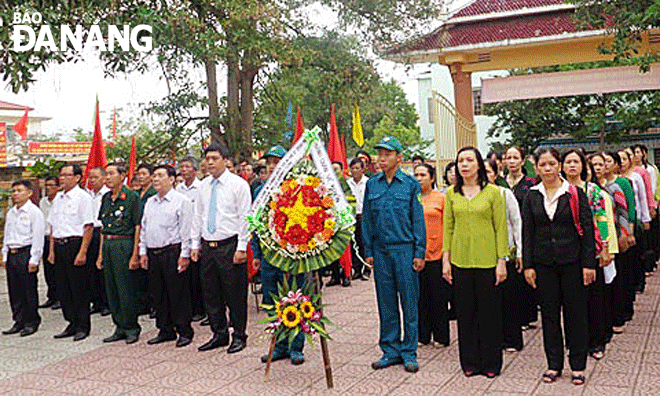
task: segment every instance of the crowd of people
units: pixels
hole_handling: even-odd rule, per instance
[[[377,162],[365,151],[357,152],[345,171],[340,162],[332,163],[356,215],[355,238],[351,245],[352,269],[347,270],[336,262],[328,266],[329,285],[350,286],[352,280],[374,278],[380,322],[379,345],[384,355],[371,365],[375,370],[402,364],[407,372],[418,372],[417,349],[420,344],[442,348],[450,345],[450,320],[457,319],[460,362],[465,376],[497,377],[502,369],[503,353],[515,353],[524,349],[523,332],[537,326],[540,309],[548,370],[541,374],[544,382],[553,382],[562,375],[565,344],[568,348],[572,383],[582,385],[588,356],[602,360],[611,337],[625,332],[625,324],[633,318],[635,294],[644,292],[645,280],[655,270],[660,252],[658,169],[648,161],[648,150],[642,144],[615,151],[590,153],[539,148],[530,156],[517,147],[483,157],[477,149],[465,146],[443,170],[441,187],[439,170],[416,155],[412,175],[402,171],[403,149],[395,137],[385,137],[377,146]],[[12,184],[12,204],[6,219],[1,259],[7,271],[13,326],[2,334],[28,336],[37,331],[41,321],[38,309],[61,309],[68,326],[53,338],[85,339],[90,333],[90,314],[111,315],[116,330],[102,341],[137,343],[141,330],[137,316],[150,315],[159,331],[147,344],[175,341],[178,348],[191,344],[194,320],[211,327],[213,337],[198,348],[201,352],[228,345],[227,353],[237,353],[246,347],[248,277],[259,271],[264,304],[269,304],[285,274],[264,258],[258,238],[250,236],[246,219],[250,205],[287,151],[279,145],[269,149],[257,163],[231,159],[223,146],[209,145],[200,164],[196,158],[186,157],[174,166],[141,164],[132,180],[127,180],[127,170],[122,162],[90,170],[85,189],[81,188],[82,170],[78,165],[64,164],[57,176],[44,179],[45,194],[38,206],[32,203],[33,184],[23,179]],[[291,344],[284,340],[276,344],[271,360],[289,359],[296,365],[304,363],[304,337],[300,334]],[[37,274],[41,265],[47,286],[46,302],[38,305]],[[306,282],[303,274],[296,283]]]

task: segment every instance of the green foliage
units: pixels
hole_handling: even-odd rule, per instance
[[[400,142],[404,150],[404,158],[408,159],[417,154],[425,155],[425,149],[432,144],[432,140],[426,140],[422,139],[419,130],[410,128],[400,123],[397,123],[388,116],[384,116],[375,128],[373,136],[365,141],[365,147],[371,154],[377,154],[377,150],[373,147],[380,142],[385,136],[393,136]]]
[[[38,161],[33,165],[27,168],[31,177],[38,179],[44,179],[51,176],[58,176],[61,167],[65,165],[64,162],[53,159],[50,159],[46,162],[42,161]]]
[[[660,3],[656,0],[610,0],[604,1],[582,0],[566,0],[568,2],[576,5],[575,17],[583,27],[590,28],[605,29],[615,37],[611,43],[603,42],[599,47],[599,51],[604,54],[613,55],[615,61],[626,59],[632,60],[639,65],[643,71],[648,71],[651,63],[660,61],[660,53],[653,51],[643,50],[641,45],[645,34],[651,28],[660,28]]]

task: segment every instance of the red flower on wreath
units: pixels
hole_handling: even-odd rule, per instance
[[[323,231],[324,227],[324,221],[330,216],[325,210],[319,210],[311,216],[308,217],[308,228],[311,233],[315,234]]]
[[[322,204],[320,197],[313,187],[309,186],[301,186],[301,192],[304,205],[312,207],[317,206],[321,206]]]
[[[283,233],[285,229],[287,223],[288,217],[286,214],[280,211],[276,211],[278,212],[275,212],[274,223],[276,225],[278,233]]]
[[[126,195],[127,194],[124,193],[120,194],[120,198],[121,200],[125,200],[126,199]]]
[[[284,239],[291,244],[295,245],[306,244],[311,237],[309,233],[303,229],[302,225],[295,224],[289,228],[288,232],[284,235]]]

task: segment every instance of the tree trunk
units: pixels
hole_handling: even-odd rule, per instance
[[[249,66],[245,66],[241,73],[241,82],[240,86],[241,90],[241,98],[240,114],[241,118],[240,149],[240,155],[245,159],[251,158],[251,156],[253,145],[252,135],[254,120],[254,80],[258,71],[258,67]]]
[[[208,57],[205,61],[205,65],[207,80],[208,103],[209,111],[209,128],[211,132],[211,143],[216,143],[225,144],[222,140],[220,125],[220,117],[218,99],[217,86],[216,65],[214,59]]]
[[[228,149],[230,150],[230,153],[236,149],[236,137],[240,136],[240,109],[239,100],[241,81],[241,76],[239,66],[236,60],[228,59],[227,62],[227,106],[228,128],[226,132],[227,136]]]

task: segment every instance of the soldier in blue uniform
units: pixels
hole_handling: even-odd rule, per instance
[[[417,272],[423,270],[426,245],[426,232],[422,206],[420,200],[421,187],[415,178],[402,172],[399,167],[403,158],[401,144],[393,137],[385,137],[376,147],[379,153],[378,161],[382,171],[367,181],[363,210],[362,225],[366,262],[373,267],[380,321],[379,344],[383,352],[382,358],[371,365],[376,370],[403,363],[407,372],[417,372],[418,316],[419,282]],[[402,341],[399,308],[399,297],[402,305],[404,325],[404,336]]]
[[[285,272],[270,264],[263,256],[256,233],[254,234],[251,242],[253,253],[253,267],[261,267],[263,304],[270,305],[274,303],[271,294],[277,295],[278,291],[277,286],[284,280]],[[304,336],[301,332],[294,340],[289,348],[288,340],[283,340],[276,344],[272,359],[274,361],[290,358],[292,364],[297,365],[303,364],[305,359],[303,354],[304,340]],[[286,149],[281,146],[274,146],[263,156],[267,161],[267,167],[269,178],[276,166],[286,153]],[[304,274],[296,275],[296,282],[299,287],[302,287],[304,283]],[[253,200],[254,201],[265,184],[265,182],[254,191]],[[261,356],[262,363],[267,363],[268,355]],[[293,282],[293,276],[290,276],[290,282]]]

